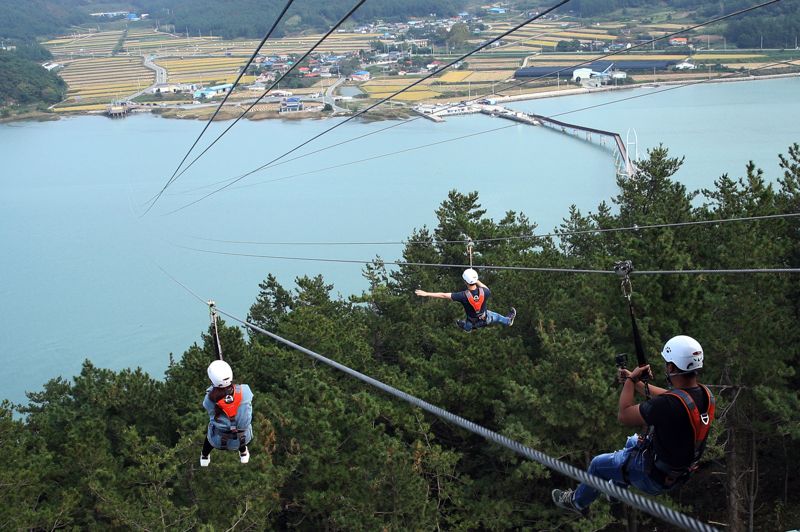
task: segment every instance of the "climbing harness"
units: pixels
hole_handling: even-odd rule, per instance
[[[481,311],[484,305],[486,299],[485,296],[485,292],[483,288],[479,286],[477,295],[472,294],[471,290],[465,290],[464,293],[466,297],[468,302],[475,312],[478,317],[485,316],[485,311]]]
[[[630,279],[630,274],[635,270],[631,260],[625,260],[615,263],[614,268],[614,272],[621,277],[621,288],[623,295],[627,302],[632,326],[632,332],[636,354],[638,366],[642,367],[648,364],[645,355],[632,301],[632,285]],[[649,374],[643,373],[640,378],[644,385],[645,396],[649,399],[651,395],[649,387]]]
[[[242,399],[241,387],[237,384],[234,388],[233,394],[229,394],[217,401],[217,405],[228,418],[233,422],[235,421],[235,417]]]
[[[209,308],[210,318],[214,336],[214,344],[216,355],[219,360],[223,360],[222,350],[221,343],[219,338],[217,320],[218,322],[218,315],[216,309],[214,300],[208,300],[207,304]]]
[[[701,413],[691,395],[683,389],[675,389],[667,391],[664,395],[670,395],[678,399],[686,410],[693,432],[693,453],[691,463],[684,467],[676,467],[660,458],[653,443],[655,431],[650,430],[647,436],[637,443],[637,448],[628,455],[623,465],[623,478],[628,482],[628,469],[629,462],[636,453],[642,453],[646,465],[645,470],[649,477],[667,489],[671,490],[687,482],[700,467],[700,461],[704,452],[711,424],[715,415],[715,398],[708,388],[700,384],[708,400],[706,412]]]
[[[245,438],[246,434],[244,430],[239,430],[236,424],[236,417],[242,398],[241,385],[235,385],[232,393],[217,401],[215,404],[229,420],[229,429],[221,432],[222,449],[227,449],[229,440],[236,438],[239,442],[239,450],[244,449],[246,445]]]

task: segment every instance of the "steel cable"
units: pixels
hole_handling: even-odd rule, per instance
[[[782,0],[769,0],[769,1],[736,11],[732,13],[711,19],[687,28],[683,29],[637,44],[625,49],[607,53],[603,55],[571,65],[555,71],[549,74],[550,75],[573,69],[585,65],[620,54],[629,52],[633,50],[647,46],[659,41],[708,25],[758,9],[762,8],[781,1]],[[223,180],[199,188],[209,188],[207,187],[228,183],[224,186],[219,188],[210,194],[218,192],[246,177],[263,169],[277,166],[313,155],[369,136],[418,120],[423,117],[416,117],[393,124],[381,129],[342,141],[330,145],[298,156],[291,159],[280,162],[276,159],[246,174]],[[506,88],[502,89],[507,91],[544,78],[548,76],[543,75],[521,81]],[[469,103],[473,103],[487,97],[502,93],[494,91],[483,95],[470,100],[465,101]],[[457,106],[461,104],[461,102],[442,107],[441,111]],[[375,106],[371,106],[363,111],[365,112]],[[569,113],[562,113],[554,116],[561,116]],[[183,206],[188,207],[194,203]],[[198,200],[196,201],[202,201],[205,197]],[[319,137],[315,137],[309,140],[313,140]],[[602,104],[597,106],[598,107],[607,104]],[[328,131],[327,129],[320,136]],[[391,98],[397,94],[388,97]],[[437,73],[444,69],[440,69]]]
[[[200,253],[263,259],[315,262],[356,264],[373,264],[377,263],[383,265],[466,269],[471,267],[467,264],[426,263],[398,261],[343,259],[265,255],[209,250],[173,244],[172,245],[179,248]],[[760,274],[800,273],[800,268],[741,268],[739,269],[646,270],[633,271],[630,275],[668,275],[731,274]],[[588,274],[615,275],[615,271],[607,270],[515,266],[475,264],[475,268],[486,270],[509,271],[523,271],[549,273],[565,273]]]
[[[185,173],[198,160],[207,152],[229,131],[251,110],[264,98],[265,95],[275,87],[299,65],[338,28],[367,0],[359,0],[351,9],[300,58],[294,63],[279,77],[267,88],[263,92],[246,110],[229,125],[197,156],[176,176],[167,183],[159,194],[159,198],[169,185]],[[154,206],[154,201],[145,213],[149,211]]]
[[[232,190],[236,190],[277,182],[366,162],[444,144],[455,141],[508,129],[518,126],[519,124],[513,123],[508,125],[463,135],[444,140],[403,149],[313,170],[302,172],[280,177],[233,187]],[[658,90],[650,91],[559,113],[544,118],[554,118],[645,97],[683,88],[741,76],[742,72],[734,72],[714,77],[674,85]],[[420,117],[409,120],[398,122],[388,127],[352,138],[341,143],[335,144],[274,164],[270,168],[282,165],[317,153],[350,142],[408,123]],[[796,59],[786,61],[780,61],[759,67],[747,70],[748,73],[764,70],[783,65],[798,66]],[[235,178],[231,178],[192,189],[183,193],[198,191],[223,183],[230,182]]]
[[[523,240],[531,240],[554,237],[559,238],[580,235],[625,232],[654,229],[718,224],[736,222],[760,221],[800,217],[800,213],[780,214],[740,217],[645,225],[635,225],[616,228],[604,228],[525,235],[479,239],[473,239],[472,243],[488,243]],[[431,245],[454,244],[466,244],[470,241],[465,239],[461,240],[397,241],[368,241],[364,242],[350,241],[287,242],[287,241],[273,242],[218,239],[194,236],[188,236],[193,239],[218,243],[269,246],[342,246],[371,245]]]
[[[552,457],[450,412],[357,371],[244,320],[219,309],[220,313],[252,330],[272,339],[388,394],[424,410],[437,417],[460,427],[487,440],[495,443],[563,475],[594,488],[633,507],[681,528],[694,531],[712,531],[717,530],[705,523],[667,507],[655,501],[632,492]]]
[[[211,196],[229,187],[239,181],[277,162],[306,145],[361,115],[419,84],[436,74],[463,60],[493,43],[498,41],[503,37],[548,14],[571,0],[561,0],[551,7],[527,19],[523,22],[501,34],[487,41],[471,51],[450,62],[436,71],[432,72],[401,89],[371,105],[361,110],[317,134],[307,139],[293,148],[265,164],[238,177],[198,199],[168,213],[173,214],[198,203]]]
[[[274,31],[294,0],[288,0],[268,31],[252,54],[248,61],[235,80],[230,89],[224,96],[219,105],[206,123],[202,130],[182,159],[170,178],[158,194],[149,200],[150,205],[144,214],[146,214],[169,186],[177,179],[176,175],[180,171],[182,166],[196,146],[210,125],[216,117],[238,84],[242,77],[246,74],[247,70],[256,58],[258,54]]]

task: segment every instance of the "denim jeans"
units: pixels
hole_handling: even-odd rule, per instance
[[[469,331],[475,328],[479,328],[484,326],[488,326],[494,323],[499,323],[505,326],[510,326],[510,319],[507,317],[492,311],[486,309],[486,315],[485,324],[474,325],[468,318],[463,321],[463,327],[465,331]]]
[[[592,461],[587,472],[592,475],[615,483],[620,486],[626,486],[622,471],[622,467],[629,454],[634,453],[628,464],[627,470],[629,483],[646,494],[655,495],[661,494],[666,489],[649,477],[646,471],[645,456],[638,450],[638,435],[634,434],[628,438],[624,448],[615,452],[598,455]],[[573,502],[580,509],[585,509],[599,496],[600,492],[588,485],[580,484],[575,492]]]

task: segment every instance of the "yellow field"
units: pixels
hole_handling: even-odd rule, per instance
[[[702,60],[722,60],[745,59],[765,58],[765,56],[761,54],[728,54],[702,53],[691,56],[691,59]]]
[[[153,83],[155,76],[154,72],[142,66],[142,62],[140,58],[117,57],[99,59],[78,59],[66,62],[66,67],[58,73],[68,84],[67,102],[83,101],[89,99],[99,101],[110,101],[114,99],[127,96],[147,87]]]
[[[451,83],[457,83],[463,81],[474,73],[471,71],[447,71],[446,73],[436,79],[440,82]]]
[[[77,34],[74,36],[65,36],[49,41],[44,42],[43,45],[49,49],[55,56],[74,55],[109,55],[117,44],[122,34],[122,31],[111,31],[85,34]]]
[[[600,40],[613,41],[617,39],[617,37],[612,35],[604,34],[585,33],[579,32],[562,32],[557,35],[563,40],[566,38],[584,40]]]
[[[734,69],[741,69],[739,68],[749,69],[760,68],[767,65],[772,65],[775,61],[765,61],[764,62],[732,63],[724,64],[724,66]],[[795,61],[790,61],[791,65],[800,66],[800,60],[793,60]],[[780,65],[769,67],[772,68],[784,68],[790,65],[781,64]]]
[[[385,90],[398,89],[414,82],[419,77],[404,76],[402,77],[396,77],[376,78],[362,84],[359,86],[363,90],[371,90],[372,87],[390,87]],[[434,81],[431,78],[422,82],[414,88],[429,85]]]
[[[535,66],[530,63],[547,63],[547,65],[571,64],[574,62],[578,62],[601,59],[602,54],[566,54],[552,55],[542,54],[535,57],[535,60],[529,62],[529,66]],[[609,59],[610,61],[647,60],[680,61],[687,58],[687,54],[632,54],[621,54]],[[691,56],[691,60],[717,60],[750,59],[763,58],[764,56],[760,54],[728,54],[702,53]]]
[[[436,98],[441,93],[425,90],[419,91],[407,91],[396,96],[391,100],[398,101],[406,101],[410,102],[421,101]],[[370,97],[376,99],[382,99],[391,96],[394,92],[387,92],[385,93],[370,93]]]
[[[74,105],[62,107],[54,107],[53,110],[57,112],[75,112],[98,111],[107,109],[107,104],[89,104],[87,105]]]
[[[672,23],[659,23],[657,24],[649,24],[642,26],[646,28],[661,29],[672,31],[679,30],[688,26],[680,24]]]
[[[213,55],[224,57],[228,55],[248,57],[258,44],[258,40],[224,40],[219,37],[209,36],[189,36],[160,32],[144,29],[130,29],[127,34],[120,55],[141,55],[151,53],[167,55]],[[58,58],[73,55],[96,56],[109,56],[122,35],[122,30],[62,36],[42,43]],[[370,49],[370,42],[383,35],[376,33],[334,33],[318,47],[319,52],[332,53],[345,53]],[[279,55],[304,52],[322,36],[318,34],[269,40],[263,50],[263,54],[275,54]]]
[[[488,71],[474,72],[465,80],[471,82],[485,82],[502,81],[512,77],[515,71],[513,70],[498,70],[494,71]]]
[[[517,52],[525,54],[530,54],[539,52],[545,49],[552,48],[555,43],[549,43],[545,45],[525,42],[523,43],[514,43],[508,46],[503,46],[503,51],[508,52]]]
[[[527,42],[527,43],[544,47],[552,47],[556,45],[558,41],[559,40],[533,39],[525,42]]]
[[[370,85],[369,83],[363,84],[358,88],[370,94],[378,92],[383,93],[391,93],[402,89],[408,86],[408,83],[400,83],[396,80],[392,80],[393,84]],[[428,87],[424,84],[416,85],[406,92],[435,91],[432,87]]]

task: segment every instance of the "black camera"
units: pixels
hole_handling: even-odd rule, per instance
[[[625,260],[614,263],[614,271],[618,276],[622,277],[626,277],[634,271],[634,267],[631,260]]]
[[[626,368],[627,360],[627,356],[629,356],[625,353],[621,353],[623,354],[619,354],[615,355],[615,363],[618,368]]]

